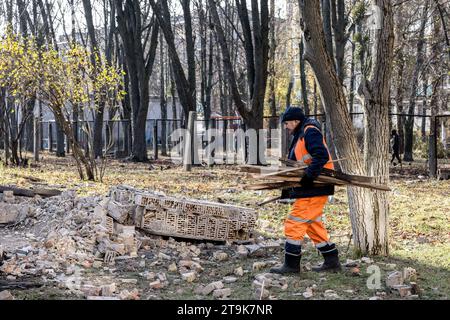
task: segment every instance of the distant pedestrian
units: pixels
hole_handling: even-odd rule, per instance
[[[398,161],[401,165],[401,159],[399,155],[400,145],[399,136],[396,130],[394,129],[391,134],[390,145],[392,152],[392,158],[390,162],[394,164],[395,167],[396,163],[394,161],[396,157]]]

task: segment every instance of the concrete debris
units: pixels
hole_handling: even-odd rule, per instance
[[[252,244],[250,245],[246,245],[245,247],[248,251],[248,255],[254,257],[261,257],[265,255],[265,253],[262,246],[258,244]]]
[[[223,285],[222,281],[217,281],[209,284],[204,287],[201,293],[204,295],[208,295],[212,292],[218,289],[223,289],[224,287],[224,283]]]
[[[86,284],[81,287],[81,291],[83,292],[86,297],[89,296],[99,296],[101,292],[101,288],[91,285]]]
[[[252,270],[254,271],[258,271],[266,267],[267,267],[267,263],[265,262],[254,262],[252,266]]]
[[[121,300],[140,300],[140,297],[138,289],[133,289],[132,291],[124,290],[122,290],[119,294],[120,301]]]
[[[324,292],[324,296],[325,298],[334,299],[338,299],[339,297],[337,293],[333,290],[327,290]]]
[[[235,269],[234,272],[235,275],[241,277],[244,275],[244,271],[242,267],[239,267]]]
[[[249,252],[248,252],[247,248],[243,245],[239,245],[236,250],[237,253],[239,257],[243,258],[247,257]]]
[[[355,260],[347,259],[345,264],[343,265],[346,267],[350,268],[355,267],[359,267],[359,264],[360,260]]]
[[[361,260],[361,262],[368,264],[370,264],[374,262],[373,259],[372,259],[368,257],[362,257]]]
[[[254,294],[254,298],[258,300],[264,300],[269,298],[270,296],[270,292],[267,288],[263,287],[257,287],[255,290]]]
[[[171,260],[172,258],[172,257],[162,252],[161,251],[158,255],[158,258],[164,260]]]
[[[218,289],[214,290],[213,295],[213,297],[217,299],[221,299],[229,297],[231,294],[232,293],[230,288],[224,288],[222,289]]]
[[[196,272],[189,272],[181,274],[183,280],[189,283],[190,283],[196,280],[197,276]]]
[[[201,285],[197,286],[194,290],[194,293],[197,295],[199,295],[203,294],[203,289],[204,291],[205,286],[200,284]]]
[[[403,279],[408,282],[413,282],[417,281],[417,271],[413,268],[409,267],[405,267],[403,270]]]
[[[303,297],[307,299],[311,298],[311,296],[312,298],[314,294],[313,293],[313,289],[311,287],[307,287],[305,291],[305,292],[302,293]]]
[[[12,294],[7,290],[3,290],[5,291],[0,291],[0,300],[14,300],[14,298]]]
[[[413,288],[409,285],[395,285],[391,288],[396,291],[397,291],[400,296],[400,297],[404,297],[412,295],[411,294],[411,289]]]
[[[229,283],[233,283],[237,281],[237,278],[232,276],[227,276],[223,278],[223,282],[229,284]]]
[[[137,279],[121,279],[119,280],[123,283],[136,285],[138,281]]]
[[[109,217],[110,216],[116,221],[122,224],[126,222],[126,221],[133,212],[134,206],[132,205],[124,205],[120,203],[113,200],[109,200],[107,203],[106,207],[108,212]]]
[[[388,275],[386,281],[386,286],[389,288],[400,285],[403,285],[404,281],[402,273],[398,271],[396,271],[389,274]]]
[[[178,264],[178,266],[181,268],[179,269],[186,268],[190,270],[193,270],[197,272],[202,272],[204,269],[199,263],[191,260],[180,260]]]
[[[342,291],[349,294],[353,294],[356,292],[353,290],[349,289],[348,290],[344,290]]]
[[[88,300],[120,300],[120,298],[119,297],[109,296],[89,296],[85,298]]]
[[[168,271],[174,273],[178,272],[178,269],[176,263],[171,263],[168,267]]]
[[[15,201],[15,197],[13,193],[13,191],[8,190],[4,190],[6,191],[3,191],[3,198],[2,200],[7,203],[13,203]]]
[[[101,286],[101,294],[102,296],[106,296],[108,297],[113,295],[114,292],[115,294],[116,289],[116,285],[117,284],[113,283],[109,285],[105,285]]]
[[[137,191],[127,187],[119,186],[112,188],[107,196],[97,196],[81,197],[73,190],[66,191],[57,196],[46,198],[24,198],[5,192],[0,203],[0,224],[15,224],[7,230],[15,233],[21,241],[5,247],[3,240],[0,249],[0,272],[9,281],[19,281],[21,277],[31,277],[41,279],[45,283],[54,283],[57,288],[69,290],[73,294],[91,300],[140,300],[140,293],[138,289],[133,289],[139,282],[147,283],[149,288],[156,290],[166,287],[169,283],[168,276],[160,270],[164,270],[170,277],[170,284],[179,284],[195,282],[206,265],[221,266],[222,262],[229,261],[231,257],[263,256],[272,250],[280,250],[280,242],[259,238],[257,242],[248,240],[255,214],[251,209],[231,206],[215,206],[211,203],[184,201],[173,202],[175,206],[183,204],[195,213],[204,205],[207,210],[230,213],[229,221],[247,214],[248,223],[238,223],[239,230],[244,230],[246,235],[239,239],[242,244],[237,245],[227,242],[225,246],[212,243],[192,244],[154,234],[144,233],[146,223],[152,213],[158,214],[158,208],[149,203],[144,204],[139,202],[154,199],[147,195],[137,200]],[[241,266],[233,270],[233,274],[224,277],[216,269],[214,276],[222,280],[213,282],[197,290],[197,294],[210,295],[217,299],[228,298],[231,294],[231,289],[223,286],[237,282],[247,271]],[[264,280],[265,284],[255,290],[260,290],[259,298],[269,298],[267,287],[273,286],[285,291],[288,287],[287,281],[276,277],[267,276]],[[123,269],[130,272],[139,272],[139,279],[121,279],[117,271]],[[266,261],[253,263],[253,271],[258,271],[270,264]],[[93,272],[101,274],[101,280],[91,278]],[[1,291],[0,298],[9,298],[8,291]],[[219,236],[233,239],[236,237],[230,233]],[[212,251],[212,260],[206,257]],[[163,211],[168,214],[174,212],[170,211]],[[96,270],[86,271],[92,268]]]
[[[10,203],[0,202],[0,225],[5,224],[5,225],[10,224],[22,222],[26,218],[34,214],[34,209],[27,203],[16,204]]]
[[[158,279],[154,281],[149,284],[150,288],[155,289],[160,289],[164,287],[163,283]]]
[[[228,254],[224,252],[220,251],[217,251],[213,253],[213,258],[218,261],[220,262],[228,260]]]

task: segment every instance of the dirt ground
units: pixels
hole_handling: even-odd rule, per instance
[[[450,181],[427,180],[420,163],[392,168],[390,203],[390,255],[386,257],[359,257],[354,254],[351,244],[351,229],[345,188],[337,188],[336,194],[325,210],[325,222],[333,241],[337,243],[344,266],[342,272],[334,274],[318,274],[308,270],[322,260],[310,241],[305,244],[302,260],[302,274],[293,276],[282,277],[266,274],[271,266],[282,262],[283,221],[289,209],[289,204],[272,203],[260,208],[256,204],[264,199],[278,195],[278,191],[262,192],[242,191],[240,185],[252,182],[233,166],[195,167],[191,173],[183,172],[181,167],[164,163],[140,164],[111,160],[103,182],[85,182],[78,179],[75,167],[70,159],[58,159],[45,154],[43,160],[26,168],[0,167],[0,184],[24,187],[42,186],[76,191],[78,197],[105,195],[112,185],[128,185],[137,188],[164,192],[168,195],[180,196],[250,207],[259,211],[258,227],[252,239],[246,242],[215,243],[146,235],[151,240],[139,250],[137,257],[117,258],[114,265],[98,264],[77,265],[68,272],[64,270],[51,276],[44,275],[12,277],[0,270],[0,291],[8,290],[15,299],[84,299],[90,295],[70,288],[66,283],[73,282],[75,288],[86,286],[94,288],[113,284],[116,297],[132,299],[367,299],[449,299],[450,292]],[[0,227],[0,244],[5,252],[14,252],[37,241],[26,225]],[[416,270],[409,280],[419,288],[415,294],[402,298],[397,291],[388,289],[385,282],[388,275],[395,271],[403,272],[412,269]],[[186,259],[198,263],[190,268],[195,269],[195,279],[187,279],[180,274],[179,270]],[[206,286],[215,282],[222,282],[213,289],[220,289],[218,293],[207,292]],[[374,279],[373,272],[379,272],[381,285],[373,287]],[[280,245],[264,246],[269,240]],[[248,246],[246,255],[241,252],[242,246]],[[254,244],[259,245],[255,252],[250,251]]]

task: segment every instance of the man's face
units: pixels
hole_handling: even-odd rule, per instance
[[[289,120],[284,122],[285,128],[286,128],[290,131],[293,131],[297,126],[300,122],[299,120]]]

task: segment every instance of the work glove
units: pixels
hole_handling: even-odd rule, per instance
[[[300,183],[302,187],[312,187],[313,185],[314,178],[312,178],[305,174],[302,178],[301,177]]]

